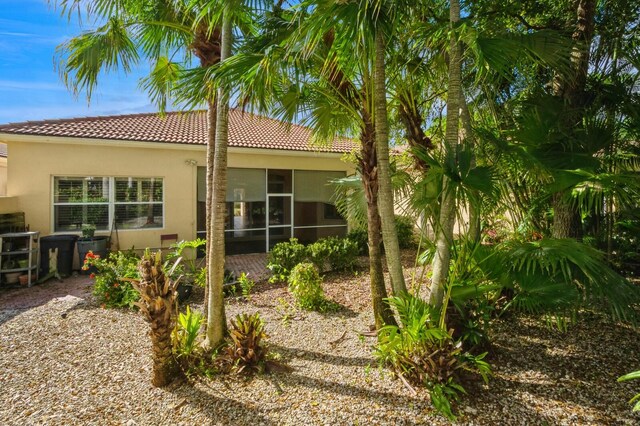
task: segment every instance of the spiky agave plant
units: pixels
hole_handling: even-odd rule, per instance
[[[264,323],[259,314],[248,315],[247,313],[236,316],[235,320],[230,321],[231,327],[227,345],[223,350],[222,354],[219,360],[221,364],[221,369],[226,372],[233,371],[237,373],[248,372],[260,372],[264,370],[268,353],[268,349],[264,341],[268,336],[265,331]]]
[[[176,291],[177,283],[166,276],[162,266],[161,253],[152,254],[147,250],[139,263],[140,281],[133,281],[133,285],[140,294],[140,300],[136,303],[150,327],[149,333],[152,343],[153,374],[152,381],[154,386],[162,387],[172,382],[176,377],[178,371],[174,362],[172,351],[172,330],[174,329],[177,309],[176,302],[177,295]]]

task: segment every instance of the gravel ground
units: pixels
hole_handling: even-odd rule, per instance
[[[150,345],[146,334],[147,326],[136,312],[100,309],[85,292],[28,305],[7,304],[7,292],[0,294],[0,425],[67,425],[74,424],[127,425],[271,425],[448,424],[433,412],[424,390],[414,395],[386,371],[378,369],[371,354],[372,338],[361,339],[357,332],[367,330],[372,321],[368,299],[367,274],[327,276],[325,287],[328,297],[343,305],[342,311],[329,314],[295,311],[285,287],[260,283],[250,301],[231,299],[226,310],[229,318],[241,312],[260,312],[266,321],[271,345],[293,372],[279,372],[249,380],[220,379],[159,389],[150,386]],[[627,326],[612,323],[599,316],[587,313],[566,334],[550,330],[537,318],[514,316],[497,322],[493,336],[492,364],[496,375],[487,387],[480,382],[466,385],[470,395],[460,400],[460,424],[640,424],[640,414],[633,414],[627,400],[640,389],[638,382],[617,383],[615,377],[640,368],[640,332]],[[65,296],[64,287],[59,284],[52,296]],[[197,308],[198,293],[192,297]]]

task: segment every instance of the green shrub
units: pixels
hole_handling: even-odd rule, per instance
[[[328,262],[330,270],[341,271],[354,268],[357,260],[358,248],[355,242],[347,238],[331,237],[321,239],[307,247],[308,255],[308,259],[317,267],[320,272],[324,271],[326,265]]]
[[[319,274],[318,269],[311,263],[300,263],[294,267],[288,279],[289,286],[287,286],[301,308],[311,310],[321,310],[326,304],[322,287],[322,279]]]
[[[329,244],[327,244],[326,239],[321,239],[307,246],[307,257],[309,261],[315,265],[319,272],[323,272],[328,262],[331,248]]]
[[[89,276],[95,279],[93,293],[96,297],[98,301],[103,307],[114,308],[131,308],[140,296],[128,279],[139,279],[139,275],[137,267],[140,259],[131,253],[117,252],[111,253],[106,260],[90,251],[86,255],[83,267],[84,271],[93,266],[98,272]]]
[[[351,270],[355,267],[358,253],[358,247],[354,242],[347,238],[329,237],[323,241],[327,248],[329,264],[332,270],[340,271]]]
[[[347,234],[346,238],[355,244],[355,246],[359,255],[368,255],[368,233],[367,229],[363,228],[357,228],[352,230]]]
[[[414,229],[415,219],[405,216],[396,216],[395,219],[396,233],[397,231],[399,245],[401,249],[415,248],[416,244],[416,239]],[[364,255],[368,254],[368,232],[366,228],[357,228],[352,230],[348,233],[346,238],[354,243],[359,255]],[[381,242],[381,250],[385,251],[383,245]]]
[[[416,247],[415,232],[414,234],[415,219],[407,216],[395,216],[395,225],[398,238],[399,245],[401,249],[406,249]]]
[[[273,247],[269,253],[267,268],[272,272],[272,277],[270,278],[270,282],[286,282],[293,268],[298,264],[304,261],[307,257],[307,248],[302,244],[300,244],[296,238],[291,238],[289,242],[278,243]]]

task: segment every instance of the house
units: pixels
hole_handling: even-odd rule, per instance
[[[7,148],[5,144],[0,144],[0,197],[4,196],[6,195],[7,177]]]
[[[0,213],[23,211],[31,230],[39,230],[41,235],[79,233],[84,222],[97,226],[97,235],[117,235],[120,248],[160,247],[168,240],[191,239],[205,235],[206,153],[207,117],[204,111],[187,113],[141,114],[38,121],[0,125],[0,142],[8,144],[8,168],[6,197],[0,197]],[[228,165],[226,234],[227,254],[269,251],[270,247],[293,236],[306,243],[325,236],[346,234],[347,224],[331,203],[332,189],[328,181],[353,173],[353,165],[342,161],[343,155],[353,150],[353,143],[340,139],[330,146],[311,146],[311,129],[297,125],[286,126],[279,121],[232,109],[230,113]]]

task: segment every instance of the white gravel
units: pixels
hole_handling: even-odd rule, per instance
[[[259,311],[266,321],[272,347],[294,371],[273,373],[250,380],[222,378],[195,384],[180,384],[163,390],[150,386],[150,344],[146,334],[148,327],[137,312],[101,309],[89,300],[74,298],[56,299],[29,309],[0,308],[0,425],[202,425],[357,425],[448,424],[434,413],[424,390],[414,396],[387,372],[377,368],[370,351],[371,339],[360,339],[356,332],[367,329],[372,320],[365,297],[368,293],[367,276],[334,277],[325,284],[328,296],[346,306],[344,311],[325,315],[304,312],[284,322],[281,306],[291,301],[283,287],[260,285],[251,302],[231,301],[226,311],[229,319],[238,313]],[[545,328],[543,324],[530,318],[512,317],[498,323],[493,338],[495,351],[490,360],[496,375],[488,387],[479,383],[467,385],[470,393],[459,405],[461,424],[640,424],[640,415],[632,413],[627,401],[640,387],[640,383],[616,383],[617,376],[640,368],[639,332],[587,314],[585,320],[565,335]],[[344,340],[331,344],[345,332]]]

